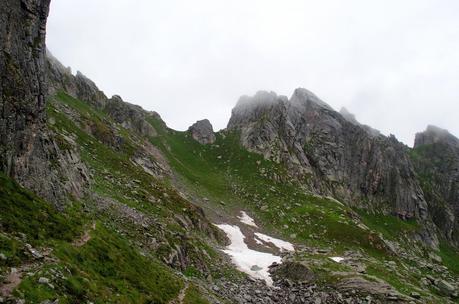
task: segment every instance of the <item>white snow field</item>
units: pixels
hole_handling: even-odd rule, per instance
[[[242,215],[238,216],[238,218],[241,222],[247,225],[258,228],[258,227],[255,223],[254,219],[249,216],[245,211],[241,211],[240,214]]]
[[[246,273],[254,278],[264,280],[268,286],[272,286],[273,282],[268,271],[270,265],[274,262],[281,263],[281,257],[268,253],[261,252],[249,249],[247,245],[244,241],[245,237],[238,226],[226,224],[215,225],[225,232],[232,243],[223,251],[231,257],[233,262],[239,270]]]
[[[289,242],[274,238],[264,234],[260,233],[256,232],[258,233],[255,233],[256,238],[257,238],[267,243],[271,243],[273,244],[282,251],[294,251],[294,246],[290,243]]]

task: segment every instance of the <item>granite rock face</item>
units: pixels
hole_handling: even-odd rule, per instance
[[[144,136],[153,136],[157,135],[157,134],[153,127],[145,120],[149,114],[139,106],[124,102],[120,96],[115,95],[110,99],[106,102],[105,111],[113,118],[115,122],[120,123],[124,128],[130,129]]]
[[[426,131],[416,134],[414,149],[412,153],[412,159],[427,200],[429,204],[429,210],[432,215],[434,221],[441,230],[446,238],[457,245],[459,245],[459,139],[452,135],[447,131],[434,126],[428,126]]]
[[[132,130],[143,136],[155,136],[156,132],[152,126],[146,120],[148,116],[158,116],[158,114],[153,112],[147,112],[139,106],[124,101],[120,96],[116,95],[109,98],[100,90],[94,82],[78,71],[75,76],[72,74],[71,69],[64,66],[48,50],[46,59],[47,73],[47,77],[49,84],[49,95],[54,95],[61,91],[66,93],[77,99],[84,101],[96,109],[105,111],[115,122],[120,124],[125,128]]]
[[[2,48],[0,55],[0,74],[1,80],[0,103],[1,108],[0,125],[0,169],[13,177],[24,186],[32,190],[44,198],[61,206],[65,200],[67,193],[71,193],[78,197],[82,192],[87,179],[86,167],[79,164],[79,159],[76,155],[60,150],[53,137],[46,127],[46,98],[48,91],[45,70],[45,30],[50,0],[5,0],[0,7],[0,44]]]
[[[191,126],[188,130],[191,134],[192,138],[202,144],[211,144],[215,142],[216,138],[215,134],[214,133],[213,128],[209,120],[206,119],[198,121]]]
[[[44,78],[44,51],[46,23],[49,7],[49,0],[29,1],[5,0],[0,7],[0,44],[2,48],[0,55],[0,71],[1,83],[0,104],[1,108],[0,127],[1,166],[3,171],[13,175],[20,175],[22,170],[27,170],[27,162],[34,145],[38,133],[44,122],[45,114],[45,106],[46,86]]]
[[[292,97],[278,96],[272,92],[259,92],[253,97],[242,97],[234,109],[227,130],[240,132],[242,145],[251,151],[261,153],[264,157],[286,165],[294,177],[303,180],[307,187],[319,193],[333,196],[350,204],[376,211],[395,214],[403,218],[416,218],[429,223],[427,204],[408,155],[408,149],[393,136],[387,137],[370,131],[365,127],[344,117],[318,98],[312,93],[304,89],[296,89]],[[434,246],[438,243],[430,226],[429,232],[425,232],[422,239]]]
[[[64,91],[68,94],[75,98],[86,101],[97,109],[103,109],[105,106],[108,99],[104,93],[100,90],[98,88],[94,82],[85,76],[79,71],[77,71],[76,75],[73,75],[70,68],[64,66],[53,56],[48,49],[46,52],[46,69],[49,95],[53,95],[60,91]]]

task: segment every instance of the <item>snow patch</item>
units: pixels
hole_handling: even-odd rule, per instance
[[[338,263],[339,263],[345,259],[346,258],[340,257],[329,257],[330,259]]]
[[[249,249],[247,245],[244,241],[245,237],[238,226],[225,224],[215,225],[225,232],[232,243],[223,251],[231,257],[233,262],[239,270],[246,273],[253,278],[264,280],[269,286],[272,286],[273,282],[268,271],[270,265],[274,262],[281,263],[281,257],[268,253],[261,252]]]
[[[274,238],[267,235],[262,234],[257,232],[255,235],[257,238],[265,242],[274,244],[274,245],[282,251],[294,251],[294,246],[290,243],[289,242]]]
[[[258,227],[255,223],[254,219],[249,216],[245,211],[241,211],[240,214],[242,215],[238,216],[238,218],[241,222],[247,225],[258,228]]]
[[[255,237],[254,240],[256,243],[256,244],[260,245],[264,245],[265,243],[260,240],[259,238]]]

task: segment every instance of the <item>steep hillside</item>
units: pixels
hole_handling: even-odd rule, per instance
[[[297,89],[290,99],[265,92],[241,99],[234,109],[227,129],[215,133],[209,120],[200,120],[184,132],[170,130],[157,112],[149,112],[116,96],[109,98],[89,79],[79,71],[75,75],[48,52],[45,58],[44,34],[49,1],[6,1],[0,8],[0,42],[5,46],[0,54],[1,104],[0,243],[0,303],[359,303],[452,303],[458,301],[459,259],[457,248],[457,139],[443,131],[431,128],[418,136],[414,150],[360,123],[347,111],[339,113],[305,89]]]

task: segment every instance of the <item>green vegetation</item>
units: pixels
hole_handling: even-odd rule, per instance
[[[242,147],[239,142],[239,133],[218,133],[216,142],[211,145],[201,145],[190,137],[187,132],[178,132],[166,129],[157,121],[151,118],[150,122],[157,129],[161,130],[158,137],[152,139],[153,143],[162,149],[163,153],[168,157],[170,163],[181,176],[184,183],[195,193],[200,196],[207,196],[217,205],[220,200],[224,202],[227,209],[231,212],[241,209],[252,211],[268,230],[279,233],[285,238],[314,245],[323,245],[327,246],[333,243],[337,249],[354,248],[362,248],[374,254],[383,254],[385,250],[378,237],[370,232],[360,228],[345,214],[352,211],[335,200],[308,194],[295,182],[288,180],[285,168],[278,164],[264,159],[261,155],[249,152]]]
[[[194,285],[192,284],[187,288],[186,293],[183,302],[185,304],[206,304],[210,303],[206,299],[201,296],[202,292]]]
[[[0,252],[6,256],[6,261],[0,261],[0,275],[5,274],[12,267],[25,267],[24,272],[32,268],[34,275],[24,277],[14,294],[34,304],[49,299],[59,299],[61,303],[78,303],[90,301],[96,303],[167,303],[176,297],[183,286],[183,278],[159,261],[163,256],[168,256],[170,249],[183,242],[184,229],[173,219],[178,215],[195,223],[199,221],[200,213],[165,182],[147,173],[131,160],[139,150],[143,140],[131,132],[114,123],[103,111],[96,110],[84,103],[61,92],[48,103],[49,128],[54,131],[57,145],[62,150],[76,150],[90,170],[92,175],[91,192],[138,210],[162,224],[149,227],[148,234],[164,238],[157,250],[141,254],[139,248],[147,230],[138,231],[138,227],[126,221],[118,222],[119,218],[110,212],[101,215],[93,204],[94,198],[88,197],[79,202],[74,202],[63,211],[58,211],[51,205],[22,188],[10,179],[1,174],[0,199],[2,210],[0,217]],[[200,239],[200,231],[187,236],[191,272],[197,277],[202,277],[201,271],[193,266],[194,259],[198,259],[200,263],[215,256],[213,249]],[[27,241],[40,251],[52,251],[52,258],[34,261],[25,245]],[[79,247],[73,243],[79,239],[94,217],[98,218],[96,229],[91,231],[91,239]],[[205,303],[192,288],[189,296],[191,303]],[[40,277],[50,278],[50,285],[36,283]],[[203,258],[202,252],[207,252],[208,256]]]
[[[265,232],[299,244],[330,249],[330,255],[343,255],[348,251],[361,255],[367,266],[367,277],[384,279],[400,291],[406,293],[413,291],[421,278],[431,272],[410,273],[405,266],[418,267],[414,261],[405,261],[392,256],[384,240],[400,241],[420,228],[415,221],[403,221],[396,217],[372,214],[362,210],[353,210],[334,199],[312,194],[301,184],[289,175],[285,167],[275,162],[266,160],[259,154],[249,152],[240,145],[240,135],[235,132],[219,132],[213,145],[201,145],[190,137],[188,133],[169,130],[162,121],[152,115],[147,118],[159,135],[147,139],[117,124],[103,111],[92,108],[86,103],[60,92],[48,104],[49,126],[61,151],[77,151],[90,171],[91,177],[90,192],[114,204],[100,212],[95,197],[89,197],[74,203],[61,213],[8,178],[0,174],[0,251],[8,258],[0,263],[0,275],[10,268],[30,263],[31,258],[25,245],[28,243],[39,249],[52,249],[52,259],[35,263],[32,276],[26,276],[14,294],[34,303],[49,299],[59,299],[61,303],[166,303],[178,297],[187,280],[198,282],[211,274],[213,279],[224,278],[237,281],[245,276],[220,261],[219,254],[209,241],[209,233],[216,227],[204,227],[200,211],[188,202],[172,185],[178,183],[187,189],[186,193],[196,199],[202,206],[232,217],[242,210],[247,210]],[[355,270],[350,266],[332,261],[324,254],[301,253],[316,276],[319,284],[335,284],[339,278],[336,273],[347,275]],[[149,174],[133,160],[140,155],[147,140],[160,149],[177,175],[169,179]],[[182,244],[186,250],[187,265],[174,271],[160,262],[169,257],[172,250]],[[209,302],[202,295],[208,293],[200,286],[190,283],[183,298],[184,303],[204,304]],[[459,272],[459,255],[451,248],[442,243],[439,254],[450,271]],[[96,228],[90,231],[91,238],[81,246],[76,246],[74,241],[81,237],[91,222],[97,222]],[[150,219],[152,224],[139,228],[139,213]],[[394,272],[385,266],[389,260],[396,261],[400,271]],[[116,214],[118,206],[129,209],[128,219]],[[40,277],[50,278],[50,285],[36,283]],[[152,156],[148,161],[156,163]]]
[[[362,217],[363,222],[371,229],[380,232],[385,238],[390,239],[397,239],[405,233],[410,233],[414,232],[419,229],[419,226],[415,219],[403,220],[395,216],[389,215],[375,214],[371,214],[364,210],[357,210],[358,214]]]
[[[73,216],[73,211],[69,210],[65,213],[58,212],[53,206],[39,198],[35,195],[21,187],[13,180],[0,173],[0,205],[2,210],[0,217],[1,231],[4,233],[24,234],[28,242],[33,245],[44,245],[48,243],[52,240],[72,240],[81,230],[81,218]],[[6,241],[3,236],[2,243],[6,242],[11,246],[13,251],[19,245],[13,240]]]
[[[439,255],[442,259],[444,265],[448,267],[449,271],[450,270],[457,275],[459,275],[459,252],[444,242],[440,242],[440,250],[438,253]]]
[[[96,228],[91,234],[92,238],[85,246],[77,247],[67,243],[56,247],[56,255],[59,259],[61,265],[68,269],[67,279],[54,282],[59,288],[58,292],[63,301],[68,303],[85,300],[95,299],[97,303],[115,302],[120,303],[166,303],[177,296],[183,285],[180,279],[163,266],[151,259],[140,255],[127,241],[107,229],[99,223]],[[37,277],[32,277],[23,282],[19,289],[25,290],[26,299],[31,301],[43,292],[39,289],[35,290],[33,282],[37,281]]]
[[[0,223],[0,251],[7,257],[6,261],[0,261],[0,273],[6,269],[2,267],[18,267],[32,261],[25,246],[26,242],[38,248],[52,247],[57,260],[37,260],[32,265],[39,270],[35,275],[26,277],[14,294],[24,296],[26,300],[32,303],[38,303],[44,300],[59,298],[62,303],[78,303],[84,300],[94,300],[98,303],[116,302],[121,303],[166,303],[177,295],[183,284],[180,279],[169,270],[151,258],[142,256],[129,242],[119,235],[99,224],[91,234],[91,238],[85,246],[77,247],[72,244],[74,240],[79,238],[83,231],[84,216],[75,208],[62,212],[57,211],[54,207],[23,188],[6,176],[0,173],[0,199],[2,211]],[[38,278],[42,276],[52,278],[53,288],[44,284],[37,284]],[[15,236],[20,234],[24,235],[19,238]]]

